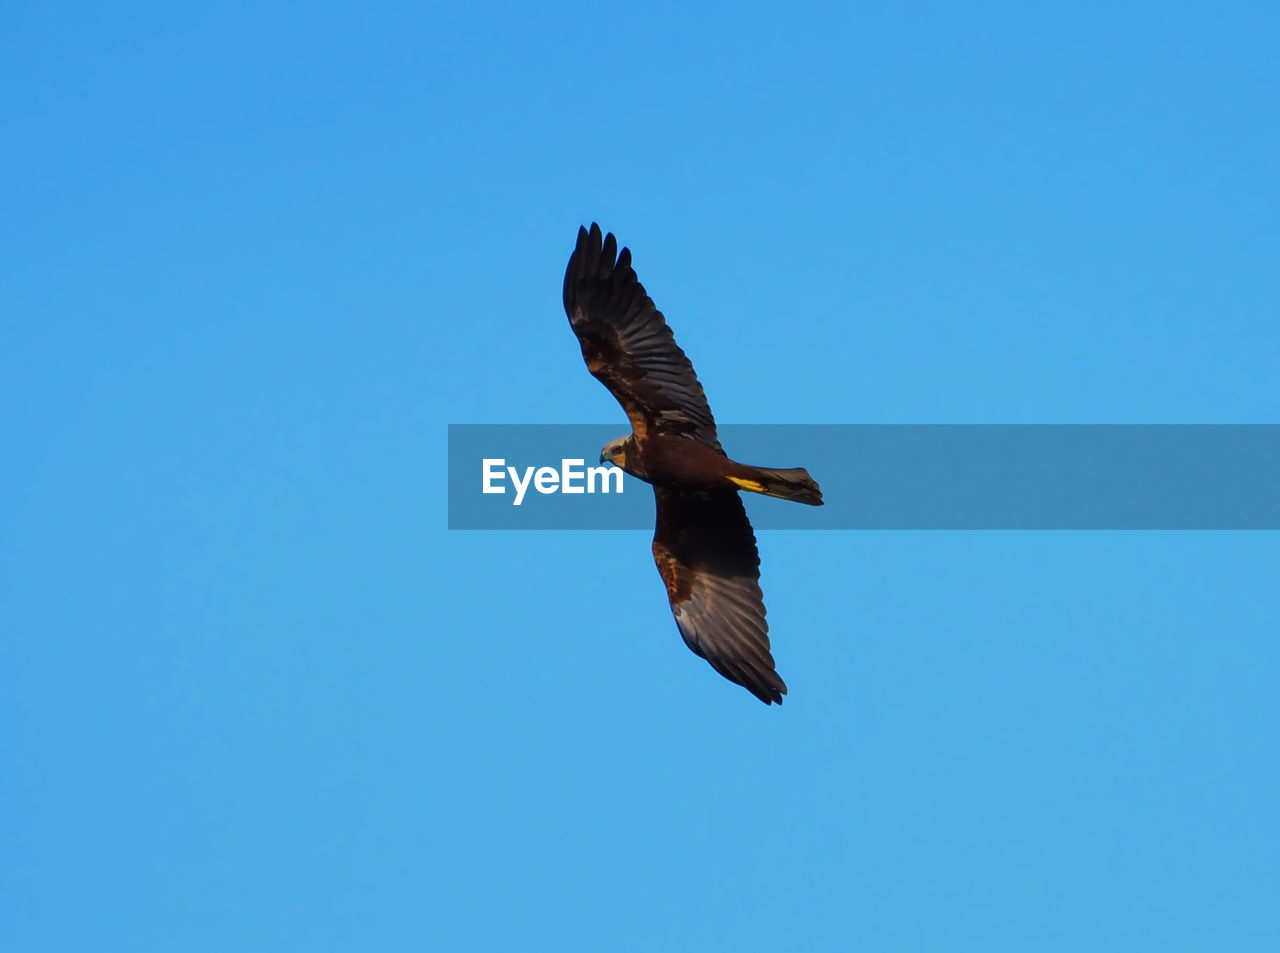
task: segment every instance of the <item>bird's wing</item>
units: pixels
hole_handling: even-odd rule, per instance
[[[564,306],[590,372],[599,379],[622,405],[638,438],[659,434],[689,436],[720,450],[715,424],[703,390],[689,361],[632,268],[629,249],[623,248],[619,255],[613,233],[603,237],[599,226],[593,223],[589,231],[581,227],[565,273],[563,292]]]
[[[759,583],[759,558],[752,528],[737,491],[708,491],[655,487],[657,519],[653,548],[655,562],[666,586],[673,614],[686,644],[724,677],[744,687],[765,703],[781,703],[787,687],[775,669],[767,631],[766,612]]]

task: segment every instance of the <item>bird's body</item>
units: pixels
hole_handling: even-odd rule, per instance
[[[728,458],[723,452],[689,437],[657,434],[641,442],[626,438],[616,462],[621,469],[652,485],[713,491],[734,488],[814,504],[821,503],[820,493],[804,469],[774,470],[742,464]]]
[[[821,506],[821,490],[804,469],[769,469],[731,461],[720,445],[713,417],[692,366],[631,267],[630,252],[594,225],[581,229],[564,278],[564,305],[588,368],[621,403],[632,425],[632,434],[606,444],[600,457],[654,486],[657,515],[652,551],[679,629],[687,645],[725,677],[741,685],[766,703],[780,703],[787,689],[774,667],[759,579],[759,559],[754,535],[738,492],[742,490]]]

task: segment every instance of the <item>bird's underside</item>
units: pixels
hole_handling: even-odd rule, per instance
[[[738,493],[740,489],[820,506],[821,490],[804,469],[770,469],[735,463],[724,454],[705,395],[689,361],[632,269],[630,252],[594,224],[581,230],[564,279],[564,306],[590,372],[606,386],[627,412],[633,434],[607,446],[601,457],[654,484],[657,517],[652,552],[685,644],[727,679],[741,685],[766,704],[780,703],[787,690],[773,663],[759,575],[760,562],[753,531]]]

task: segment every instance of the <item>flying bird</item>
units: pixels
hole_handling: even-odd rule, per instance
[[[812,505],[822,505],[821,489],[804,468],[774,469],[739,464],[728,457],[720,445],[712,413],[692,365],[632,268],[630,251],[594,224],[580,230],[564,278],[563,303],[588,369],[618,400],[630,421],[633,433],[605,444],[599,458],[654,486],[657,516],[652,552],[684,643],[725,678],[742,686],[766,704],[781,703],[788,689],[774,667],[759,576],[759,558],[754,534],[738,491],[743,490]]]

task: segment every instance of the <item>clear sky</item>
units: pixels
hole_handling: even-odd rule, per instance
[[[1,948],[8,951],[551,950],[1272,951],[1280,948],[1280,598],[1278,533],[768,532],[760,540],[775,651],[792,694],[768,709],[686,651],[671,620],[643,533],[449,533],[443,495],[448,422],[616,423],[624,416],[584,368],[560,306],[560,276],[581,222],[616,231],[698,369],[719,420],[737,423],[1279,423],[1280,17],[1274,4],[737,4],[69,3],[12,6],[0,35],[0,401]]]

